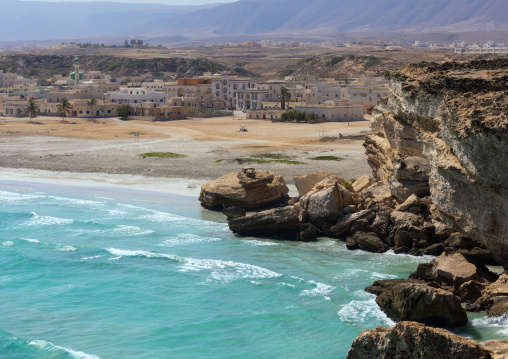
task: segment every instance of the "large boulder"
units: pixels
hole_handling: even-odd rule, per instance
[[[295,185],[298,191],[300,198],[304,196],[313,189],[316,184],[327,178],[331,178],[335,180],[342,179],[338,176],[330,172],[322,171],[316,171],[306,174],[307,175],[295,176],[293,177]]]
[[[482,342],[479,344],[480,348],[489,352],[491,356],[491,359],[504,359],[508,357],[508,340],[506,339],[501,339],[497,340],[490,340]]]
[[[396,358],[413,359],[435,359],[439,358],[458,359],[491,359],[490,349],[497,350],[501,347],[498,342],[483,346],[475,340],[457,335],[445,329],[428,327],[420,323],[403,321],[390,328],[378,327],[372,330],[363,331],[353,342],[346,359],[392,359]]]
[[[235,206],[247,209],[257,209],[268,205],[277,204],[288,198],[288,194],[289,190],[282,176],[278,174],[267,171],[255,171],[251,168],[247,168],[238,173],[232,173],[222,176],[217,179],[202,186],[199,199],[204,207],[211,208],[221,208]]]
[[[293,206],[288,206],[259,212],[243,217],[231,219],[228,223],[229,227],[232,232],[244,235],[274,237],[283,239],[294,240],[298,239],[300,228],[298,217],[294,211]]]
[[[340,218],[329,230],[329,235],[336,237],[340,237],[348,233],[356,222],[360,220],[369,220],[373,219],[376,215],[372,210],[363,210],[358,212],[345,215]]]
[[[379,237],[372,233],[364,232],[360,231],[353,234],[352,241],[350,238],[348,248],[353,248],[357,247],[364,250],[369,252],[380,253],[385,252],[389,249],[388,245],[383,242]]]
[[[493,310],[489,315],[493,316],[497,316],[501,314],[501,306],[504,301],[503,297],[504,298],[508,298],[508,274],[502,274],[497,281],[488,285],[482,293],[481,297],[476,301],[476,307],[479,309],[490,309],[497,301],[497,309]]]
[[[444,254],[432,260],[431,262],[419,265],[414,273],[410,275],[410,278],[419,279],[441,283],[451,286],[457,289],[464,283],[470,281],[475,281],[481,283],[487,283],[497,280],[497,275],[491,272],[484,265],[476,265],[472,263],[463,255],[459,253],[448,255]]]
[[[378,295],[376,302],[385,313],[391,318],[398,321],[405,321],[403,320],[415,321],[429,325],[435,325],[447,327],[465,325],[468,320],[466,313],[457,297],[448,291],[434,287],[423,281],[408,279],[394,279],[392,280],[383,280],[374,282],[372,286],[366,288],[366,291]]]
[[[339,178],[328,177],[319,182],[304,196],[300,198],[300,209],[299,216],[301,222],[310,222],[320,227],[324,224],[329,223],[335,223],[344,213],[344,207],[351,205],[355,205],[357,201],[355,194],[348,189],[344,184],[343,180]]]
[[[372,184],[372,180],[371,177],[366,175],[367,176],[362,176],[355,180],[352,184],[352,186],[355,191],[356,192],[360,192],[367,188]]]

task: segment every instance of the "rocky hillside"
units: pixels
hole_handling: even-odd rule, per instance
[[[393,195],[402,201],[412,194],[420,195],[430,192],[435,209],[434,215],[451,230],[458,230],[483,243],[490,249],[499,263],[508,269],[508,152],[506,148],[508,141],[508,58],[491,60],[480,60],[468,62],[423,63],[405,66],[401,69],[388,72],[387,77],[391,91],[389,97],[380,103],[375,111],[372,127],[376,134],[367,137],[365,144],[375,179],[388,182]]]
[[[214,72],[231,70],[229,67],[207,59],[163,58],[137,59],[116,57],[104,55],[83,55],[79,57],[83,71],[100,71],[108,73],[115,77],[136,76],[144,74],[151,74],[156,77],[163,77],[164,75],[177,76],[192,76],[201,75],[205,72],[210,71]],[[45,55],[18,54],[14,55],[5,55],[0,57],[0,70],[17,73],[26,76],[37,76],[41,78],[48,78],[56,74],[67,75],[73,71],[73,62],[74,56],[68,55]]]

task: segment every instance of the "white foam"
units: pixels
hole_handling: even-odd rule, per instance
[[[102,257],[102,255],[98,255],[94,256],[84,256],[80,259],[84,261],[89,260],[97,259]]]
[[[473,319],[471,322],[475,327],[481,327],[498,328],[497,333],[504,336],[508,339],[508,314],[504,314],[497,317],[486,317]]]
[[[295,288],[295,285],[293,285],[288,283],[282,282],[277,283],[278,286],[293,288]]]
[[[204,237],[192,234],[181,234],[175,237],[165,239],[159,246],[168,247],[172,247],[180,245],[185,245],[192,244],[210,242],[219,241],[223,240],[221,238],[213,237]]]
[[[54,196],[48,196],[47,198],[74,205],[78,206],[95,207],[100,207],[104,206],[105,202],[96,201],[79,199],[69,198]]]
[[[72,252],[76,251],[76,248],[71,246],[64,246],[60,245],[56,247],[56,250],[63,252]]]
[[[122,216],[127,214],[127,212],[122,211],[113,209],[109,209],[111,210],[108,210],[108,214],[114,216]]]
[[[337,313],[342,321],[346,322],[350,322],[363,323],[369,320],[375,320],[379,321],[388,326],[392,326],[395,325],[395,322],[386,316],[386,315],[379,307],[375,301],[375,295],[368,295],[372,297],[366,301],[354,300],[347,304],[342,307],[338,313]]]
[[[282,244],[267,241],[253,240],[245,240],[244,243],[256,246],[279,246]]]
[[[62,350],[68,353],[73,357],[77,359],[100,359],[100,357],[95,355],[85,353],[80,351],[76,351],[72,349],[56,345],[46,341],[40,340],[35,340],[28,343],[30,345],[32,345],[42,350],[54,351],[55,349]]]
[[[114,230],[114,232],[117,232],[126,235],[132,236],[136,236],[150,234],[154,232],[153,230],[144,230],[139,227],[135,226],[122,225],[118,225]]]
[[[22,240],[33,243],[40,243],[40,241],[36,239],[26,238],[19,238]]]
[[[39,194],[24,194],[12,192],[4,191],[0,191],[0,203],[11,205],[23,204],[23,202],[26,202],[34,199],[43,198],[45,197],[45,195]]]
[[[14,243],[11,241],[5,241],[1,243],[5,246],[12,246]]]
[[[331,299],[328,295],[332,293],[335,288],[334,286],[329,285],[317,282],[311,280],[308,282],[314,284],[317,286],[313,289],[309,290],[304,290],[299,294],[302,296],[309,296],[313,297],[317,296],[321,296],[327,300],[331,300]]]
[[[371,278],[374,280],[394,279],[399,278],[395,275],[387,274],[384,274],[376,272],[372,272],[371,274]]]
[[[24,223],[25,225],[30,226],[39,226],[62,225],[66,225],[71,224],[75,221],[72,219],[67,219],[49,216],[40,216],[36,213],[32,211],[32,218]]]

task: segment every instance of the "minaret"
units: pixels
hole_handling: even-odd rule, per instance
[[[75,84],[79,84],[80,82],[80,65],[79,58],[75,58],[74,61],[74,76]]]

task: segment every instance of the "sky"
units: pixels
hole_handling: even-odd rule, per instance
[[[169,5],[198,5],[218,3],[229,3],[234,2],[239,0],[26,0],[28,1],[65,2],[98,2],[96,1],[105,2],[112,2],[133,3],[157,3]]]

